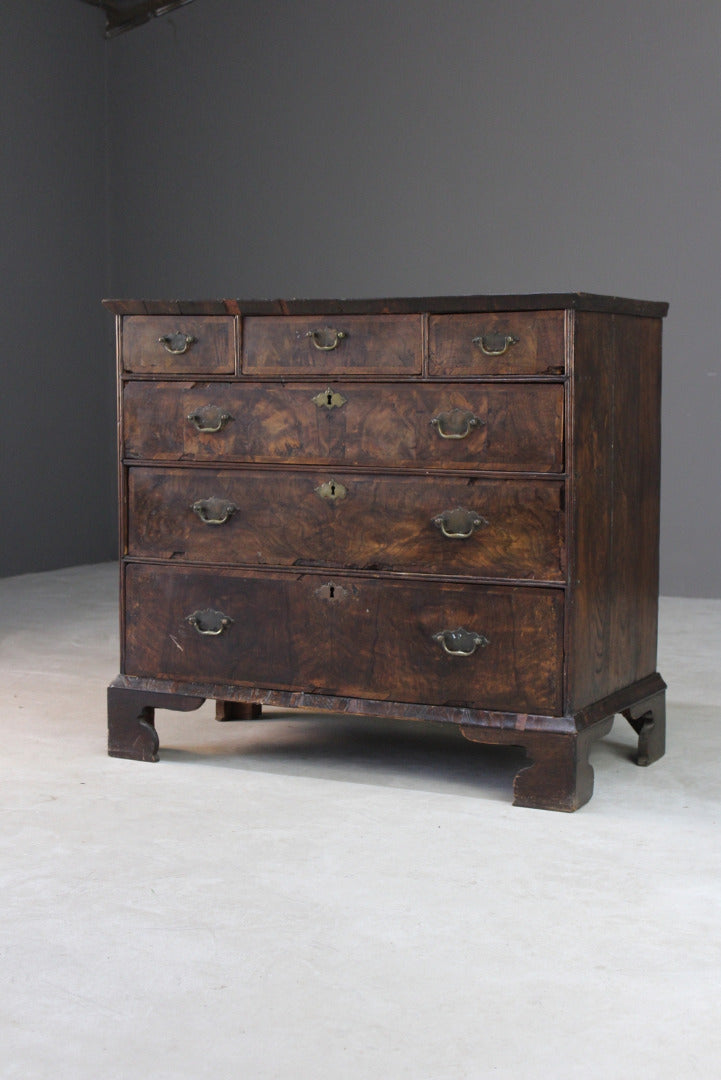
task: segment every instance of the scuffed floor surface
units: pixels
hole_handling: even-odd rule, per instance
[[[669,685],[667,757],[645,770],[631,763],[634,735],[622,718],[592,754],[597,786],[591,803],[572,816],[511,807],[518,752],[478,746],[421,725],[276,713],[266,722],[217,725],[209,702],[196,713],[157,712],[162,761],[154,765],[106,758],[105,689],[117,671],[116,567],[103,565],[0,580],[0,651],[2,739],[0,869],[0,1074],[1,1078],[91,1080],[486,1080],[630,1080],[634,1077],[717,1080],[721,1069],[721,846],[719,838],[721,735],[721,601],[663,600],[659,668]]]

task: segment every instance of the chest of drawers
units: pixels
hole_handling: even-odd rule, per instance
[[[264,705],[455,724],[470,741],[521,746],[529,759],[514,779],[515,804],[572,811],[589,799],[594,785],[588,750],[621,713],[639,734],[638,763],[646,765],[664,754],[664,683],[656,671],[661,323],[667,305],[580,294],[367,301],[187,302],[106,301],[117,323],[121,550],[121,672],[108,689],[109,754],[157,761],[154,709],[192,710],[211,697],[219,720],[257,719]]]

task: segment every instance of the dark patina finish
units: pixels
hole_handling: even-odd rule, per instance
[[[470,742],[523,747],[530,760],[514,779],[516,805],[573,811],[589,799],[594,785],[588,750],[621,713],[639,736],[638,763],[650,764],[664,753],[665,685],[656,670],[658,563],[661,321],[667,305],[577,293],[534,296],[305,301],[106,301],[117,317],[122,561],[121,673],[108,690],[109,753],[156,761],[155,708],[190,710],[212,697],[221,721],[260,719],[263,705],[439,722],[455,725]]]

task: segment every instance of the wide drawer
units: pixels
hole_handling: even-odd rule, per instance
[[[356,315],[352,316],[314,317],[246,317],[243,322],[242,370],[246,374],[263,376],[267,375],[361,373],[400,375],[420,374],[422,367],[422,324],[420,316],[377,315],[373,316]]]
[[[378,384],[348,383],[279,385],[254,383],[165,383],[133,382],[126,385],[124,397],[124,456],[129,459],[348,465],[562,472],[563,466],[563,386],[559,384]]]
[[[236,320],[230,316],[127,316],[122,319],[121,350],[123,370],[133,373],[188,374],[234,374],[236,359]]]
[[[125,674],[191,682],[226,684],[540,714],[558,714],[561,710],[563,589],[488,587],[478,585],[360,578],[311,574],[223,572],[132,563],[126,567]]]
[[[536,375],[564,373],[565,365],[564,336],[564,313],[560,311],[537,311],[431,316],[429,322],[429,375],[446,377],[459,376]]]
[[[374,476],[339,471],[221,470],[131,467],[128,474],[129,515],[128,551],[131,556],[211,563],[271,566],[320,566],[563,581],[563,547],[562,482],[394,475]]]

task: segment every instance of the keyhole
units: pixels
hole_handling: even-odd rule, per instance
[[[330,495],[334,497],[336,493],[336,486],[334,481],[331,481],[330,486]]]
[[[330,599],[333,599],[335,595],[335,586],[330,584],[329,589],[329,593]]]
[[[328,390],[326,393],[326,403],[328,407],[331,407],[333,403],[332,401],[332,397],[333,397],[332,391]]]

